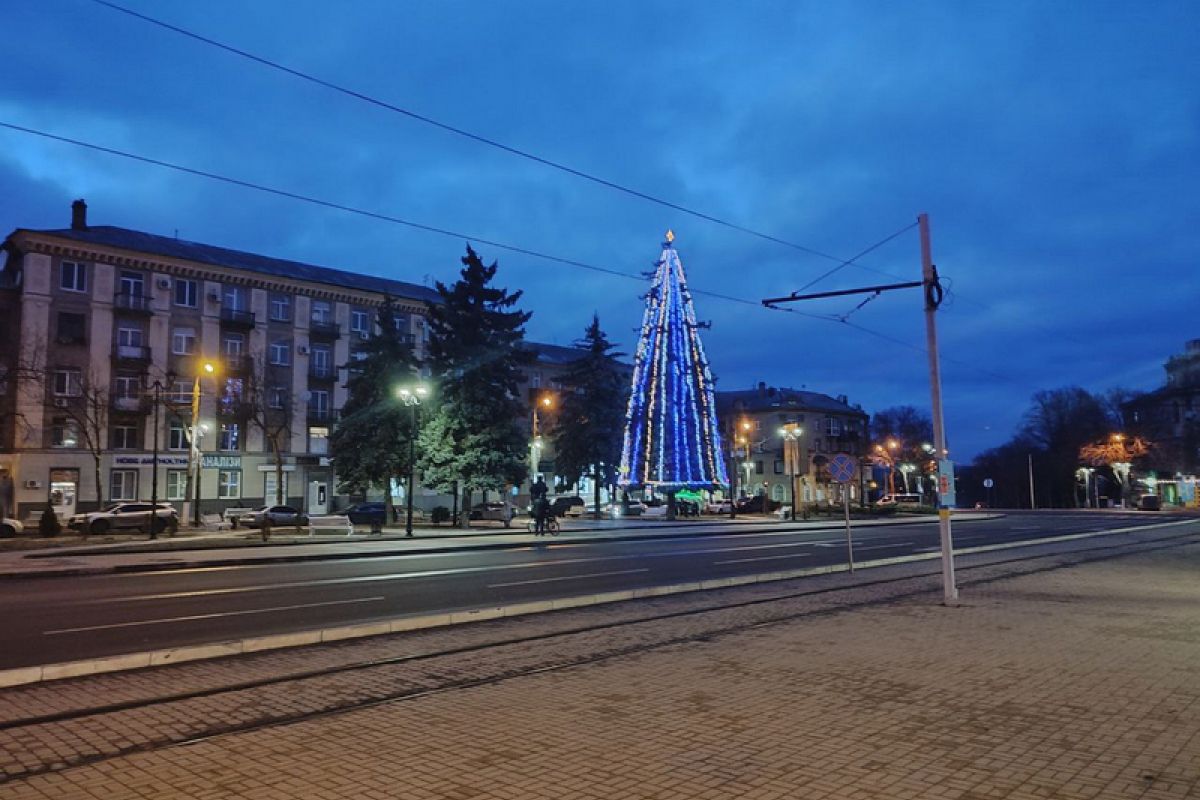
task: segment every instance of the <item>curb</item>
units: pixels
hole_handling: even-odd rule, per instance
[[[0,580],[21,580],[146,572],[159,572],[211,567],[333,561],[409,555],[439,554],[472,550],[503,550],[529,547],[530,541],[509,541],[474,545],[463,543],[416,549],[400,549],[365,552],[346,552],[211,559],[179,559],[163,563],[145,563],[67,567],[32,571],[0,572]],[[704,536],[737,536],[796,531],[792,527],[767,524],[752,530],[722,531],[718,533],[699,531],[624,534],[613,536],[599,536],[582,539],[560,539],[561,544],[581,544],[593,542],[612,542],[666,540]],[[869,520],[852,527],[856,529],[934,521],[936,517],[909,520]],[[844,522],[838,521],[803,529],[798,532],[844,530]],[[108,554],[104,553],[51,553],[28,558],[66,558]],[[194,549],[152,551],[130,555],[161,555],[179,552],[184,554],[199,552]],[[959,522],[992,519],[1004,516],[997,514],[984,517],[960,517]],[[329,544],[344,544],[344,541],[336,541]],[[294,543],[304,546],[311,543]]]
[[[297,647],[448,626],[647,598],[795,579],[850,571],[845,563],[824,566],[729,577],[595,594],[393,618],[372,622],[132,653],[67,662],[0,670],[0,689],[70,678],[154,667]],[[955,550],[956,557],[1190,524],[1196,520],[1181,520],[1093,532],[1070,534],[1029,541],[993,544]],[[941,559],[940,553],[934,552],[856,562],[855,569],[867,569]]]

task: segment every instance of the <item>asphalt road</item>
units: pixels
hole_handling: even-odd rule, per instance
[[[573,542],[568,534],[539,544],[503,550],[476,550],[294,563],[247,565],[0,582],[0,669],[362,622],[399,616],[571,596],[732,576],[845,563],[845,537],[839,530],[749,533],[744,525],[731,529],[736,535],[720,535],[721,526],[706,526],[697,536],[659,540]],[[1165,521],[1160,515],[1090,515],[1044,512],[1010,514],[998,519],[965,521],[955,526],[955,547],[962,548]],[[864,561],[939,550],[937,520],[855,529],[855,560]]]

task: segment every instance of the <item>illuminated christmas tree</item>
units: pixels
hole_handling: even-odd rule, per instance
[[[681,489],[711,489],[728,483],[717,423],[712,377],[699,335],[699,329],[681,261],[673,245],[674,234],[668,230],[647,301],[635,359],[631,392],[626,417],[619,483],[624,489],[649,488],[669,493]]]

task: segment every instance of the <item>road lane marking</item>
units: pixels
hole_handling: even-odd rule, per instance
[[[734,564],[785,559],[808,558],[812,554],[800,553],[792,553],[773,556],[765,556],[717,561],[713,562],[716,565]]]
[[[192,621],[222,617],[265,613],[328,606],[383,601],[385,596],[370,597],[264,608],[181,616],[177,617],[79,627],[44,631],[43,635],[54,635],[119,628],[152,625],[184,621]]]
[[[854,550],[855,552],[872,550],[885,549],[896,547],[913,546],[914,542],[897,542],[899,543],[872,545],[855,545]]]
[[[557,577],[493,584],[488,584],[486,588],[502,588],[516,586],[549,583],[598,577],[602,577],[649,572],[648,568],[637,569]]]

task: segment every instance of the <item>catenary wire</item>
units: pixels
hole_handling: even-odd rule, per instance
[[[319,206],[457,239],[484,244],[503,250],[600,273],[644,283],[644,278],[638,275],[501,242],[408,220],[395,216],[334,202],[311,196],[129,152],[0,120],[0,127],[10,130],[178,172]],[[803,312],[793,308],[773,307],[769,309],[825,322],[841,323],[869,335],[924,353],[925,348],[834,316]],[[757,308],[765,308],[759,301],[700,289],[689,289],[693,293]],[[968,362],[956,360],[942,355],[942,360],[969,368],[996,379],[1018,382],[1014,379],[986,370]],[[868,252],[914,226],[909,225],[872,246]]]
[[[851,264],[866,270],[886,275],[890,273],[855,263],[857,259],[870,252],[871,248],[851,258],[846,259],[739,224],[730,220],[697,210],[587,172],[563,163],[444,122],[279,62],[106,0],[90,0],[95,4],[129,16],[310,83],[445,131],[633,197],[733,230],[800,251],[838,264],[829,274]]]

